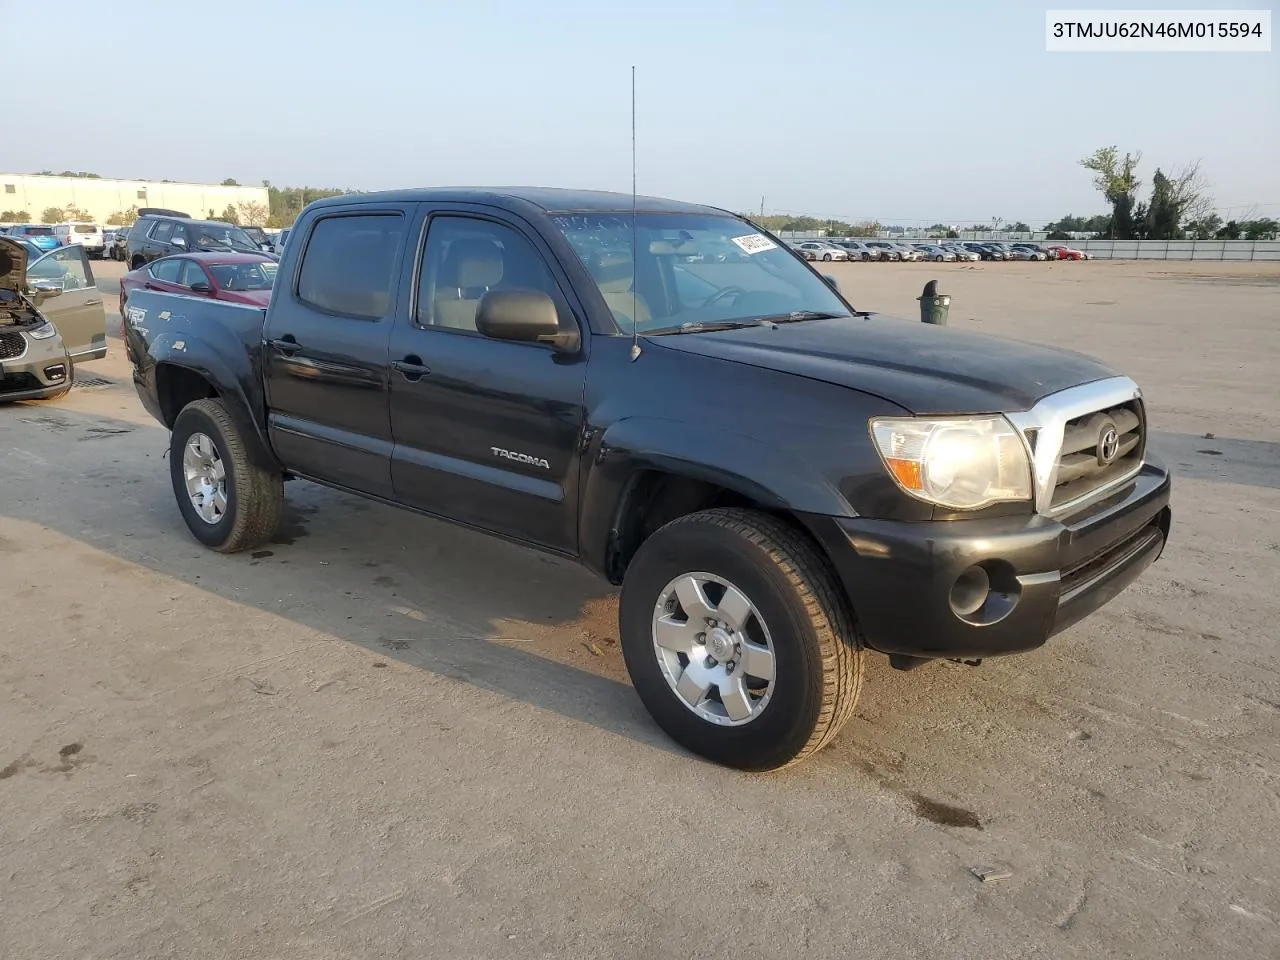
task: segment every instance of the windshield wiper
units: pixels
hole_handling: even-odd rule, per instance
[[[649,331],[641,331],[646,335],[652,336],[722,331],[762,325],[763,320],[757,319],[749,320],[701,322],[697,321],[688,322],[677,326],[664,327]]]
[[[799,322],[810,320],[831,319],[839,318],[845,315],[819,311],[805,310],[796,311],[763,317],[759,322],[777,324]]]

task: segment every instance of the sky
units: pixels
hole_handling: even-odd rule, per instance
[[[219,4],[0,1],[0,34],[9,49],[46,51],[30,67],[76,98],[43,97],[37,85],[3,112],[23,119],[0,144],[0,171],[78,170],[116,177],[345,187],[359,190],[438,185],[538,185],[631,190],[631,66],[637,70],[637,176],[639,192],[744,210],[824,216],[887,223],[989,223],[993,217],[1039,225],[1068,213],[1088,215],[1107,208],[1078,160],[1105,144],[1142,152],[1143,197],[1154,170],[1200,160],[1221,213],[1280,217],[1280,46],[1269,53],[1047,53],[1043,12],[1071,4],[964,0],[519,0],[316,0]],[[1275,0],[1130,2],[1092,9],[1251,7],[1275,10]]]

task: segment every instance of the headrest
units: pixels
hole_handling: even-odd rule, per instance
[[[479,239],[461,239],[453,242],[450,246],[442,272],[441,285],[464,288],[489,287],[496,285],[501,280],[503,272],[503,262],[501,248],[494,241]]]

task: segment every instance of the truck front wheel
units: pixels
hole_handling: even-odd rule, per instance
[[[278,528],[283,506],[283,482],[280,474],[258,465],[250,457],[235,422],[220,399],[202,399],[189,404],[177,415],[172,432],[169,454],[171,480],[179,508],[190,531],[201,543],[219,552],[230,553],[246,550],[268,541]]]
[[[825,560],[804,533],[769,515],[743,509],[715,509],[680,517],[658,530],[642,544],[628,568],[621,593],[620,628],[623,653],[635,690],[657,723],[679,744],[716,762],[745,770],[770,770],[803,760],[830,742],[853,713],[862,682],[863,654],[850,611]]]

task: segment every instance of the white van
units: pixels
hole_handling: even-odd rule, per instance
[[[77,244],[83,246],[87,254],[101,258],[103,254],[103,232],[98,224],[85,222],[71,222],[53,225],[53,229],[60,246],[66,246]]]

